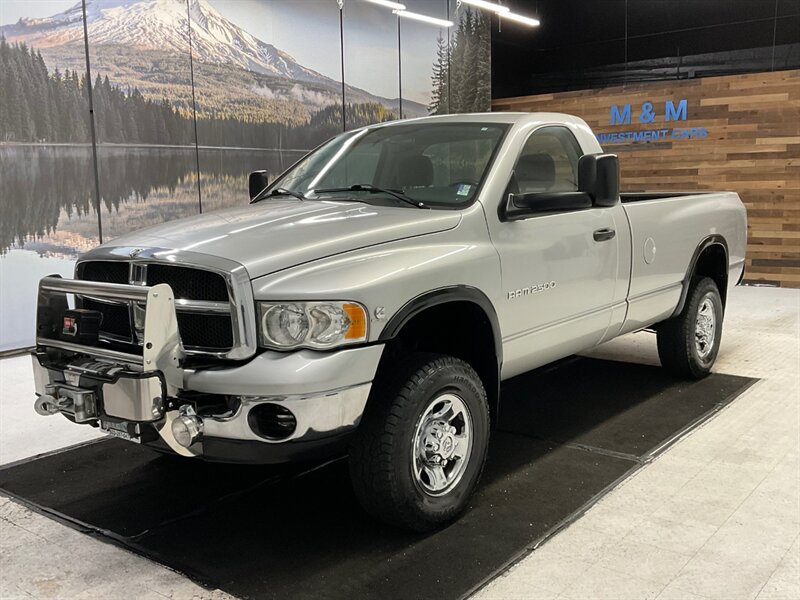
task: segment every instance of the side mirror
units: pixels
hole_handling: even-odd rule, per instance
[[[268,176],[268,172],[265,170],[260,170],[249,173],[249,193],[250,199],[251,201],[269,185]]]
[[[546,191],[522,194],[509,194],[506,205],[505,216],[508,220],[519,220],[535,214],[581,210],[592,208],[592,198],[588,193],[579,191],[551,192]]]
[[[619,200],[619,158],[613,154],[588,154],[581,157],[578,164],[578,187],[581,192],[587,193],[593,198],[594,206],[605,207],[614,206]]]

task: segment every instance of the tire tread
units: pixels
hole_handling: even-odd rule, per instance
[[[669,372],[679,377],[689,379],[699,379],[709,375],[711,365],[706,367],[698,363],[694,356],[693,346],[694,342],[694,322],[690,316],[695,314],[702,297],[710,291],[715,292],[719,300],[719,291],[714,281],[707,277],[693,279],[687,300],[680,314],[659,324],[657,331],[657,342],[658,354],[663,368]],[[716,327],[722,328],[722,315],[720,313]]]
[[[415,390],[421,387],[426,379],[438,370],[453,369],[479,390],[488,414],[485,391],[476,373],[466,362],[453,357],[429,353],[413,353],[392,367],[391,372],[381,374],[376,380],[367,407],[350,446],[350,472],[353,489],[363,508],[374,518],[396,526],[417,531],[428,530],[458,514],[457,509],[435,521],[425,518],[403,492],[395,475],[395,448],[402,435],[415,425],[406,416],[417,401],[414,397]],[[484,448],[484,456],[474,458],[480,460],[482,470],[486,452]]]

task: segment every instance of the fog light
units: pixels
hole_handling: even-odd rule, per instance
[[[177,443],[184,447],[188,448],[199,440],[202,435],[203,426],[201,421],[198,417],[186,415],[181,415],[174,419],[171,426],[172,433]]]

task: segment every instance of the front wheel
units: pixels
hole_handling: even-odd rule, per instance
[[[722,332],[723,310],[720,293],[715,282],[709,278],[702,278],[694,281],[683,310],[679,315],[660,324],[657,329],[657,343],[659,356],[663,367],[672,373],[684,378],[699,379],[709,374],[718,354]]]
[[[369,403],[350,448],[350,472],[354,490],[362,506],[375,518],[394,525],[417,531],[425,531],[450,521],[463,511],[478,481],[486,459],[489,435],[489,410],[485,391],[479,377],[467,363],[453,357],[416,352],[377,380]]]

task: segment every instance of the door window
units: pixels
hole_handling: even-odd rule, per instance
[[[572,133],[567,128],[559,126],[542,127],[532,133],[525,143],[515,166],[509,186],[508,193],[521,194],[551,191],[555,192],[578,191],[578,162],[582,152],[580,146]]]

